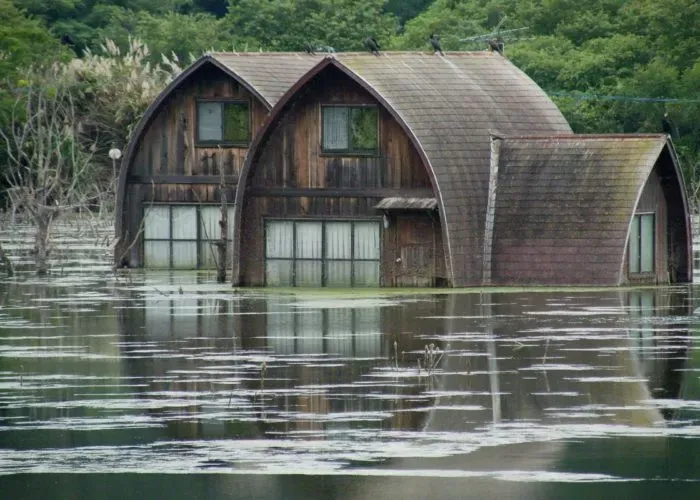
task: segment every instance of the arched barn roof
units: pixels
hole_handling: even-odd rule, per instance
[[[490,52],[448,53],[443,57],[426,53],[384,53],[377,56],[365,53],[340,53],[326,56],[285,94],[272,111],[263,129],[252,145],[242,173],[237,194],[237,224],[240,224],[241,197],[244,193],[248,173],[276,120],[284,111],[286,105],[305,84],[327,67],[334,66],[347,74],[385,106],[403,128],[421,156],[433,183],[441,216],[449,277],[453,286],[481,284],[483,267],[482,259],[484,224],[489,179],[490,133],[508,135],[572,133],[562,114],[541,88],[503,56]],[[289,58],[300,57],[290,53]]]
[[[662,184],[671,192],[670,202],[681,204],[683,214],[688,214],[682,176],[672,144],[666,135],[611,135],[571,135],[547,137],[511,137],[504,139],[501,146],[496,195],[492,259],[493,265],[492,284],[580,284],[617,285],[621,284],[625,253],[631,220],[647,181],[665,150],[669,154],[661,165]],[[686,216],[685,229],[689,246],[690,226]]]
[[[208,53],[197,60],[174,79],[149,106],[133,131],[123,157],[117,185],[116,216],[116,235],[120,238],[123,219],[123,208],[128,173],[141,140],[148,127],[168,98],[178,89],[191,79],[196,78],[199,71],[208,66],[216,67],[236,81],[258,99],[269,110],[295,82],[320,60],[320,56],[309,56],[291,53]]]

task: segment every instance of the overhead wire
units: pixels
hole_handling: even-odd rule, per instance
[[[700,103],[700,99],[671,98],[661,97],[620,96],[618,95],[609,95],[586,93],[559,91],[551,91],[546,93],[552,97],[566,97],[573,98],[577,100],[591,100],[614,101],[639,102],[666,103],[676,103],[681,104],[696,103]]]

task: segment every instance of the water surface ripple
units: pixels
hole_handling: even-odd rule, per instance
[[[423,497],[439,485],[442,497],[461,498],[466,484],[474,496],[560,497],[578,492],[652,493],[659,484],[673,484],[674,491],[700,492],[700,348],[693,287],[561,292],[373,294],[235,292],[204,274],[134,273],[119,276],[93,273],[43,281],[24,275],[0,282],[0,484],[19,497],[48,496],[57,483],[64,496],[110,496],[103,484],[146,488],[174,488],[172,498],[228,497],[235,491],[254,498],[297,498],[290,491],[321,491],[321,496],[342,498]],[[164,478],[182,474],[203,478],[188,485]],[[145,474],[151,480],[144,486],[133,474]]]

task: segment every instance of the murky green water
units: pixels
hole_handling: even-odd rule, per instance
[[[628,291],[387,295],[277,294],[251,290],[240,294],[213,283],[212,277],[192,274],[134,274],[118,277],[92,272],[39,281],[29,275],[0,282],[0,488],[3,498],[416,498],[515,497],[519,498],[699,496],[700,492],[700,337],[696,327],[697,291],[684,287]]]

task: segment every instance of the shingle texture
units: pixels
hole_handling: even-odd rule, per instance
[[[210,54],[212,58],[226,67],[241,80],[251,86],[267,103],[271,107],[307,72],[322,59],[323,55],[311,55],[300,53],[215,53]]]
[[[629,224],[639,195],[667,141],[664,135],[591,136],[570,135],[541,138],[506,138],[501,145],[496,199],[492,261],[492,284],[590,284],[613,285],[619,284]]]
[[[504,57],[486,52],[464,53],[446,53],[445,57],[424,53],[384,53],[378,56],[362,53],[341,53],[328,56],[383,100],[403,123],[426,159],[433,177],[446,240],[447,265],[454,287],[481,283],[483,267],[482,257],[484,226],[489,175],[490,132],[507,135],[572,133],[569,125],[559,110],[538,86]],[[244,69],[245,57],[232,58],[215,56],[270,99],[284,86],[275,84],[266,69],[256,64],[254,60]],[[300,58],[318,62],[318,56],[287,54],[290,64],[296,69],[301,67]],[[281,55],[275,64],[281,64],[284,59]]]

